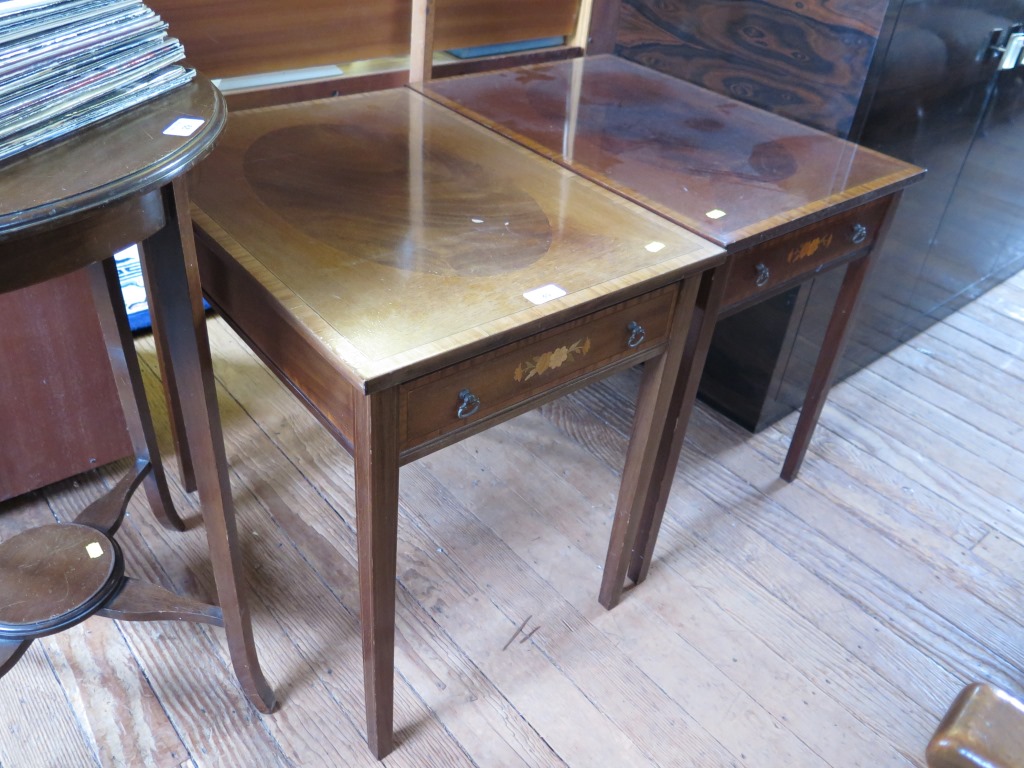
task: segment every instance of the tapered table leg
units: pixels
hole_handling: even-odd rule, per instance
[[[662,450],[668,440],[677,420],[673,410],[677,382],[681,372],[686,343],[695,314],[695,305],[701,282],[700,278],[691,278],[684,283],[675,310],[668,346],[662,355],[646,362],[620,487],[599,598],[601,604],[609,610],[619,602],[632,555],[638,545],[637,538],[647,510],[653,507],[663,481]]]
[[[862,256],[848,264],[819,353],[792,439],[784,461],[781,477],[789,483],[796,478],[805,456],[843,353],[852,319],[860,302],[862,285],[873,263],[878,248],[877,244]],[[899,192],[890,197],[884,219],[875,239],[875,243],[883,243],[903,193]]]
[[[164,228],[140,245],[141,259],[152,311],[163,334],[185,429],[185,437],[190,447],[215,580],[233,667],[247,697],[259,711],[270,712],[276,707],[276,699],[259,666],[243,580],[234,513],[206,329],[185,179],[179,178],[163,189],[168,221]]]
[[[789,483],[795,479],[801,466],[830,389],[833,378],[844,348],[851,317],[858,301],[860,290],[869,267],[869,257],[865,256],[849,263],[826,332],[803,403],[798,421],[784,461],[781,477]]]
[[[678,376],[666,418],[666,427],[662,434],[655,461],[654,478],[655,488],[647,495],[627,573],[629,579],[635,583],[643,581],[647,575],[690,418],[694,406],[701,377],[728,277],[728,265],[704,273],[702,279],[693,322],[688,333]]]
[[[366,396],[356,410],[354,447],[360,610],[368,746],[378,760],[393,750],[394,656],[399,457],[397,441],[398,418],[397,391],[390,389]]]

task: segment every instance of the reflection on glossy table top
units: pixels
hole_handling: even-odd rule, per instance
[[[208,80],[198,77],[193,82],[65,138],[14,157],[0,164],[0,237],[10,236],[37,226],[53,227],[70,216],[82,214],[95,207],[160,186],[189,169],[210,149],[227,116],[223,100]],[[166,135],[164,130],[181,117],[201,119],[203,123],[188,136]]]
[[[918,168],[614,56],[597,56],[433,81],[422,86],[425,93],[537,151],[648,206],[688,228],[730,249],[762,239],[778,228],[824,210],[837,211],[851,200],[863,201],[901,188],[922,171]]]
[[[523,329],[581,307],[588,308],[618,290],[634,295],[704,269],[722,260],[720,249],[403,87],[395,90],[232,114],[217,148],[191,179],[197,224],[306,322],[358,382],[391,375],[437,355]],[[567,295],[534,305],[524,294],[555,284]]]

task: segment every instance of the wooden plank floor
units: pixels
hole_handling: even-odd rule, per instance
[[[595,599],[638,375],[634,370],[403,468],[399,560],[396,720],[399,745],[387,766],[896,766],[923,766],[923,749],[940,716],[965,682],[982,679],[1024,693],[1024,278],[1022,273],[833,390],[799,481],[788,485],[776,478],[795,416],[753,437],[701,407],[695,417],[649,578],[609,613]],[[192,625],[116,623],[99,618],[37,643],[0,685],[0,766],[372,766],[364,744],[350,459],[217,318],[211,336],[259,651],[283,707],[265,717],[250,709],[234,684],[220,630]],[[170,466],[175,501],[192,526],[181,535],[157,527],[140,493],[119,536],[131,572],[198,595],[211,595],[212,581],[194,499],[183,495]],[[33,522],[67,517],[116,479],[123,465],[107,468],[0,506],[0,537]],[[150,338],[138,341],[152,395],[159,393]],[[166,413],[156,410],[165,443]]]

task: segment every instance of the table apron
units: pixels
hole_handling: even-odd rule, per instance
[[[144,240],[164,228],[166,221],[161,188],[91,210],[82,215],[71,218],[55,228],[7,237],[0,235],[0,283],[6,291],[25,287],[81,268],[91,263],[111,257],[116,252]]]

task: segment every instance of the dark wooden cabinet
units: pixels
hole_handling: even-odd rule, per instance
[[[864,301],[839,376],[851,375],[1024,267],[1024,190],[1017,179],[1024,156],[1020,126],[1024,113],[1024,66],[1000,70],[998,44],[1010,29],[1024,20],[1024,0],[893,0],[854,125],[858,142],[929,169],[922,183],[907,190],[875,269],[865,288]],[[804,302],[808,313],[829,302],[835,287],[826,278],[815,285]],[[803,376],[799,354],[795,354],[785,376],[791,390],[799,390]],[[811,323],[802,322],[792,341],[796,351],[809,344]],[[785,413],[786,401],[777,407]]]
[[[128,455],[132,450],[85,275],[78,273],[0,296],[0,485],[1,501]]]
[[[759,0],[723,4],[709,0],[622,0],[614,51],[622,56],[793,119],[826,130],[929,170],[924,180],[906,191],[873,272],[865,284],[862,302],[838,375],[847,377],[1024,267],[1024,191],[1016,177],[1024,155],[1019,126],[1024,110],[1024,66],[999,71],[999,52],[992,47],[993,33],[1024,21],[1024,0],[869,0],[845,12],[819,0],[786,10]],[[834,273],[737,314],[718,324],[699,396],[751,430],[761,429],[800,406],[823,333],[821,318],[833,305],[841,277]]]

